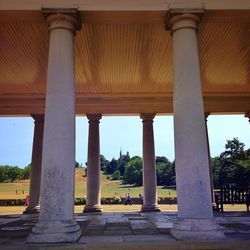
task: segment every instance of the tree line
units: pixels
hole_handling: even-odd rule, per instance
[[[30,178],[31,163],[25,167],[23,169],[18,167],[18,166],[0,165],[0,183],[7,182],[13,182],[17,180],[26,180]],[[75,168],[79,168],[81,167],[80,162],[79,164],[76,160],[75,164]]]
[[[1,165],[0,168],[0,183],[5,182],[13,182],[16,180],[25,180],[30,178],[30,169],[31,165],[26,166],[24,169],[20,168],[17,166]]]
[[[250,149],[245,150],[244,147],[245,147],[244,143],[240,142],[237,137],[231,140],[227,140],[225,147],[225,151],[220,154],[220,156],[212,158],[211,160],[213,173],[213,177],[214,187],[217,188],[231,184],[238,187],[250,187]]]
[[[245,145],[236,138],[231,139],[233,140],[227,140],[225,147],[225,151],[218,156],[210,159],[213,175],[214,187],[217,188],[230,184],[237,186],[244,187],[250,186],[250,149],[244,150]],[[130,157],[129,152],[123,156],[121,152],[118,159],[113,158],[111,161],[107,160],[104,155],[100,155],[101,171],[113,180],[121,180],[125,184],[129,184],[137,186],[143,186],[142,169],[142,158],[138,156]],[[165,156],[156,156],[156,169],[157,185],[164,186],[176,186],[175,167],[175,162],[171,162]],[[30,179],[30,164],[23,169],[15,166],[2,165],[4,166],[0,166],[0,182],[12,182],[16,180]],[[77,161],[74,166],[77,168],[82,167]]]
[[[142,173],[142,158],[138,156],[130,157],[128,153],[126,155],[122,155],[117,159],[113,158],[110,162],[101,154],[101,170],[105,173],[103,174],[109,175],[112,180],[122,180],[124,184],[131,184],[137,186],[142,186],[143,182]],[[162,156],[156,156],[156,169],[157,181],[158,185],[165,186],[175,186],[175,172],[174,163],[170,162],[166,157]]]
[[[244,150],[245,145],[236,138],[231,139],[233,140],[227,140],[225,147],[225,151],[218,156],[210,159],[210,163],[212,168],[214,187],[217,188],[228,185],[232,185],[240,187],[246,187],[250,186],[250,149]],[[104,173],[110,176],[114,180],[121,179],[124,184],[131,184],[137,186],[141,186],[143,181],[142,174],[142,158],[138,156],[130,157],[128,153],[126,155],[122,155],[117,159],[113,158],[110,162],[101,154],[101,168]],[[157,185],[162,186],[176,186],[175,166],[175,162],[170,162],[165,156],[156,156],[156,167]]]

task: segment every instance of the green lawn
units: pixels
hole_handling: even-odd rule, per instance
[[[129,185],[122,185],[122,181],[112,181],[107,179],[107,175],[101,174],[101,197],[108,197],[119,196],[124,197],[126,193],[130,193],[132,197],[138,197],[140,193],[143,195],[143,187],[133,187]],[[5,183],[0,183],[0,199],[21,199],[25,197],[29,192],[29,181],[21,181],[23,182]],[[75,198],[81,198],[86,197],[86,177],[83,176],[83,169],[76,169],[75,180]],[[159,186],[157,189],[158,197],[175,197],[177,193],[173,190],[165,189]],[[16,193],[17,190],[17,195]]]
[[[108,179],[106,175],[101,174],[101,189],[102,197],[108,197],[119,196],[124,197],[126,193],[130,193],[132,197],[138,197],[139,193],[143,194],[143,187],[134,187],[127,185],[122,185],[122,181],[112,181]],[[29,192],[29,181],[21,181],[23,182],[9,183],[0,183],[0,199],[23,199]],[[86,177],[83,176],[83,169],[76,169],[75,180],[75,197],[78,198],[86,197]],[[111,211],[120,212],[136,211],[140,211],[141,206],[139,205],[126,206],[122,204],[118,205],[102,205],[105,212]],[[25,206],[13,206],[9,207],[5,206],[1,207],[0,205],[0,214],[17,214],[21,213],[25,210]],[[157,187],[158,197],[176,197],[176,191],[162,188],[163,187]],[[245,205],[225,205],[224,207],[225,211],[245,211],[246,209]],[[167,205],[163,204],[165,205],[160,205],[162,211],[167,210],[177,210],[177,205]],[[75,206],[75,212],[82,212],[84,206]]]
[[[133,205],[129,206],[129,205],[126,206],[122,204],[119,204],[115,205],[102,205],[104,212],[136,212],[140,211],[141,207],[141,205]],[[0,206],[0,215],[7,214],[22,214],[26,207],[24,206]],[[239,204],[241,205],[224,205],[224,210],[227,211],[246,211],[246,207],[243,203],[243,205]],[[160,207],[162,211],[177,211],[177,205],[174,205],[160,204]],[[80,206],[75,206],[74,209],[75,213],[82,213],[84,206],[84,205]]]

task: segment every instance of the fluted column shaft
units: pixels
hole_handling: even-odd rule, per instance
[[[78,239],[80,235],[80,229],[73,216],[74,208],[74,182],[75,160],[75,97],[74,74],[74,38],[76,27],[76,20],[73,16],[59,13],[51,15],[47,18],[50,34],[48,68],[46,98],[44,137],[43,146],[42,169],[41,199],[39,220],[27,240],[29,242],[72,242]]]
[[[40,208],[39,204],[40,198],[40,191],[41,177],[42,155],[43,136],[44,126],[44,115],[32,115],[32,116],[34,120],[34,134],[33,138],[32,159],[31,163],[30,182],[30,186],[29,193],[30,201],[29,205],[25,211],[23,212],[26,213],[34,213],[38,212]]]
[[[175,159],[176,176],[178,207],[178,219],[172,231],[173,236],[179,239],[187,239],[191,238],[210,239],[221,238],[225,236],[219,231],[213,217],[211,202],[211,194],[209,173],[208,152],[204,116],[203,101],[201,87],[200,71],[198,51],[196,31],[199,18],[197,15],[189,14],[180,14],[171,18],[170,22],[173,38],[174,90],[173,100],[174,118]]]
[[[86,205],[84,209],[84,212],[100,212],[102,211],[100,199],[100,145],[99,126],[100,120],[102,116],[100,115],[102,114],[88,114],[87,117],[89,121],[89,127],[88,148],[87,171],[87,201]]]
[[[157,202],[157,194],[156,187],[157,189],[156,173],[155,152],[154,143],[153,120],[155,116],[155,114],[141,114],[141,118],[143,123],[143,187],[144,191],[143,204],[141,210],[145,212],[154,211],[160,211],[160,209]]]

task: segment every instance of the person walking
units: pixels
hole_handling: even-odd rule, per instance
[[[27,195],[24,200],[24,204],[25,206],[29,206],[30,200],[29,195]]]

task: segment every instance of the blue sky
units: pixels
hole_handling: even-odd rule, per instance
[[[142,156],[142,122],[138,116],[123,117],[113,116],[105,116],[101,119],[100,126],[101,152],[109,161],[114,157],[118,159],[120,147],[125,154],[128,150],[131,156],[138,155]],[[15,165],[23,167],[29,164],[31,160],[33,133],[33,118],[8,118],[0,117],[0,165]],[[234,137],[238,137],[240,141],[246,145],[245,148],[250,148],[250,124],[246,118],[242,115],[211,115],[208,119],[208,126],[211,156],[218,156],[223,150],[227,139],[231,139]],[[156,155],[165,156],[173,162],[174,158],[173,116],[156,116],[154,123],[155,145]],[[86,162],[87,152],[88,125],[86,117],[76,117],[76,160],[83,164]]]

